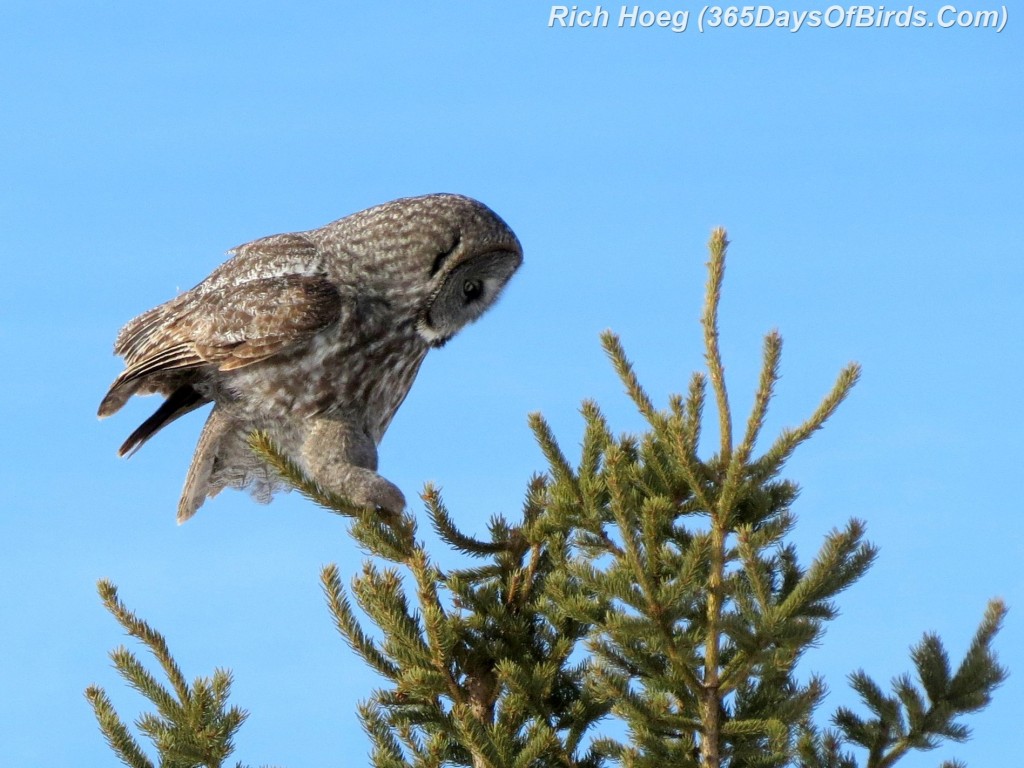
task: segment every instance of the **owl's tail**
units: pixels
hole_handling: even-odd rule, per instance
[[[133,454],[153,435],[165,426],[184,415],[210,401],[189,385],[184,385],[175,390],[154,413],[135,430],[120,447],[118,452],[118,456],[129,456]]]
[[[201,434],[187,474],[182,494],[178,504],[177,521],[179,525],[191,518],[205,501],[207,497],[215,495],[223,488],[223,484],[217,487],[211,487],[214,464],[223,439],[229,435],[230,422],[215,406],[207,420]]]
[[[246,489],[261,503],[269,502],[276,491],[288,488],[280,476],[251,449],[248,442],[249,435],[258,426],[228,415],[215,405],[202,431],[186,478],[177,513],[177,521],[179,525],[191,518],[208,498],[215,496],[226,487]]]

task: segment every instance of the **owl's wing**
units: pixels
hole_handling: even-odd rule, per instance
[[[113,383],[99,410],[101,417],[114,412],[152,376],[155,383],[171,374],[203,366],[214,366],[223,371],[240,368],[287,351],[338,320],[343,309],[339,290],[322,276],[289,274],[271,277],[260,277],[237,284],[211,288],[205,284],[135,319],[119,335],[115,350],[125,358],[127,368]]]

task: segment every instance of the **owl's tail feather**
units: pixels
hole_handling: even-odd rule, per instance
[[[180,525],[191,518],[207,499],[215,496],[226,487],[248,490],[259,503],[268,503],[276,491],[287,490],[287,483],[249,446],[249,437],[253,430],[265,426],[254,422],[244,421],[215,405],[208,418],[200,436],[186,479],[178,507],[177,521]]]
[[[121,409],[134,393],[138,390],[142,383],[137,380],[124,385],[120,385],[120,376],[112,385],[100,404],[97,415],[102,419],[116,412]]]
[[[173,391],[159,408],[136,429],[121,446],[118,452],[119,456],[131,456],[151,437],[162,428],[176,419],[209,402],[206,398],[189,385],[184,385]]]
[[[177,521],[179,525],[191,518],[202,505],[208,496],[214,496],[222,489],[223,483],[214,487],[211,483],[215,462],[222,440],[231,432],[231,422],[215,406],[205,424],[201,434],[187,474],[182,494],[178,504]]]

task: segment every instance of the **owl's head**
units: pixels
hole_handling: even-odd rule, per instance
[[[439,347],[492,306],[522,261],[522,249],[516,236],[504,221],[484,204],[464,196],[452,194],[433,194],[394,200],[346,217],[310,234],[326,251],[344,253],[343,265],[350,273],[347,277],[366,291],[377,291],[399,319],[413,323],[419,337],[430,346]]]
[[[431,346],[440,347],[464,327],[473,322],[495,303],[506,284],[522,263],[522,248],[516,236],[504,221],[484,204],[460,195],[437,194],[406,200],[417,208],[417,217],[423,225],[422,232],[430,235],[421,242],[422,261],[417,264],[427,282],[426,298],[418,312],[416,331]]]

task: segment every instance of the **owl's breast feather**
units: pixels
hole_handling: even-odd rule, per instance
[[[300,348],[247,367],[220,373],[222,390],[229,394],[232,411],[259,424],[272,424],[274,420],[295,417],[325,417],[348,422],[364,431],[378,443],[410,389],[428,348],[414,331],[373,339],[362,338],[355,343],[340,336],[337,326],[315,336]]]

